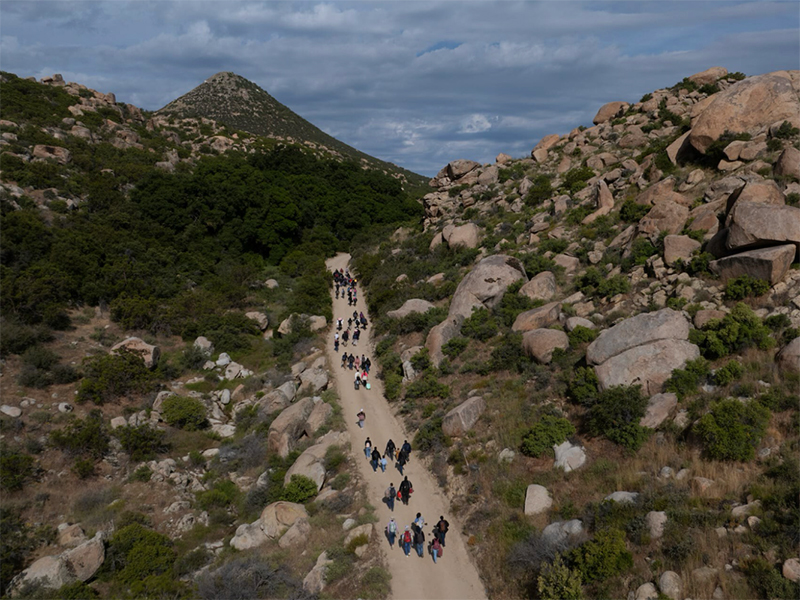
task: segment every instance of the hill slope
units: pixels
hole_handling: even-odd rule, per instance
[[[283,139],[315,146],[322,146],[335,155],[346,157],[403,177],[413,186],[423,186],[427,180],[419,175],[368,155],[330,136],[279,102],[256,84],[232,72],[220,72],[206,80],[202,84],[160,109],[157,114],[187,117],[203,117],[212,119],[229,127],[268,137]]]

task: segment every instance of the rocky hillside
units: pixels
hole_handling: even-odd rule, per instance
[[[493,597],[738,598],[798,596],[799,463],[800,357],[800,72],[778,72],[750,77],[715,67],[632,102],[614,101],[599,108],[593,126],[544,137],[523,160],[501,154],[493,165],[455,159],[429,183],[434,190],[425,196],[424,233],[398,229],[391,240],[354,251],[355,262],[373,314],[382,314],[378,347],[387,393],[418,432],[415,438],[471,535],[482,574]]]
[[[357,161],[370,168],[376,168],[401,178],[413,187],[424,185],[424,179],[416,174],[365,154],[330,136],[276,100],[267,92],[254,83],[232,72],[221,72],[211,77],[189,92],[156,111],[157,115],[170,116],[182,118],[190,117],[211,119],[230,128],[286,142],[302,144],[313,149],[319,149],[333,155]]]

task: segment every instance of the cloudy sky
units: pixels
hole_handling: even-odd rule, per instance
[[[600,104],[614,100],[636,101],[645,93],[671,85],[686,76],[716,65],[751,75],[782,69],[800,69],[800,4],[796,2],[650,1],[602,2],[432,1],[374,2],[96,1],[90,2],[1,0],[0,5],[0,68],[22,76],[58,74],[146,109],[156,110],[219,71],[234,71],[258,84],[280,101],[328,133],[365,152],[429,176],[451,160],[462,157],[490,163],[499,152],[523,157],[544,134],[564,132],[590,122]]]

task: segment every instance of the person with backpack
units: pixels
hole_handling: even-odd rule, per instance
[[[393,516],[388,523],[386,527],[386,535],[390,545],[393,548],[397,534],[397,524]]]
[[[391,438],[387,442],[385,450],[385,455],[393,459],[395,456],[395,452],[396,448],[395,444]]]
[[[347,363],[348,355],[346,351],[342,356],[342,368],[345,368]]]
[[[385,493],[386,503],[390,511],[394,512],[394,506],[397,494],[397,492],[392,482],[389,487]]]
[[[402,476],[404,467],[407,461],[407,455],[402,449],[398,454],[396,465],[396,467]]]
[[[399,490],[403,504],[408,506],[410,496],[412,492],[413,486],[406,475],[400,485]]]
[[[409,526],[406,526],[403,534],[401,539],[402,543],[402,547],[406,557],[409,557],[410,553],[411,546],[413,539]]]
[[[388,462],[386,456],[387,455],[383,455],[380,460],[379,463],[382,470],[382,473],[385,473]]]
[[[371,463],[373,468],[373,472],[376,472],[379,463],[381,459],[381,454],[377,448],[373,448],[371,454]]]
[[[410,461],[410,456],[412,449],[410,444],[408,440],[404,440],[404,443],[402,447],[402,451],[405,452],[406,457],[406,461]]]
[[[367,459],[370,459],[372,451],[372,443],[370,437],[367,437],[365,441],[364,450],[365,455]]]
[[[430,552],[434,563],[437,563],[437,558],[441,557],[442,553],[442,547],[438,538],[434,537],[434,538],[430,545]]]
[[[438,538],[442,546],[445,546],[445,536],[449,529],[449,521],[445,520],[443,516],[440,516],[440,519],[436,526],[436,529],[438,533]]]
[[[361,383],[360,372],[356,371],[354,379],[354,386],[355,390],[359,390],[359,388],[362,382]]]
[[[414,546],[419,557],[422,558],[424,553],[424,549],[425,535],[421,527],[415,526],[417,525],[412,525],[412,529],[414,530],[414,534],[413,538]]]
[[[341,339],[344,346],[346,347],[349,339],[349,332],[350,331],[346,330],[342,333]]]

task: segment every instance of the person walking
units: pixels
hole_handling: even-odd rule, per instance
[[[406,526],[402,538],[402,547],[406,557],[409,557],[411,546],[413,539],[409,526]]]
[[[411,525],[413,530],[415,527],[414,534],[414,545],[417,553],[420,558],[422,558],[424,553],[424,549],[425,535],[422,528]]]
[[[376,472],[381,458],[381,454],[377,448],[373,448],[371,455],[371,463],[373,468],[373,472]]]
[[[369,459],[371,455],[372,449],[372,443],[370,437],[367,437],[365,441],[364,450],[365,455],[367,459]]]
[[[413,486],[406,475],[400,485],[399,490],[403,504],[408,506],[410,496],[412,492]]]
[[[385,453],[390,459],[394,459],[395,457],[395,452],[396,448],[395,444],[391,438],[390,438],[386,444]]]
[[[342,356],[342,368],[345,368],[348,359],[348,355],[346,351],[345,351]]]
[[[344,346],[346,347],[349,339],[349,332],[350,331],[346,330],[342,333],[341,339]]]
[[[382,473],[385,473],[388,462],[386,456],[387,455],[383,455],[380,460],[379,463]]]
[[[357,416],[358,421],[357,421],[360,428],[363,428],[366,417],[365,413],[363,408],[358,411]]]
[[[434,537],[430,547],[432,557],[435,564],[438,557],[441,557],[442,551],[442,547],[438,538]]]
[[[398,455],[397,459],[396,466],[401,475],[403,474],[403,470],[405,465],[407,461],[407,456],[405,452],[401,450]]]
[[[420,512],[418,512],[415,517],[414,524],[415,524],[420,528],[424,527],[425,523],[424,517],[422,516]]]
[[[390,545],[393,548],[397,534],[397,524],[393,516],[388,523],[386,527],[386,535]]]
[[[386,503],[390,511],[394,512],[394,506],[397,494],[397,491],[391,482],[389,487],[385,493],[386,499]]]
[[[436,529],[438,533],[438,538],[442,546],[445,546],[445,536],[449,529],[449,521],[445,520],[443,516],[439,516],[441,517],[436,526]]]
[[[410,456],[412,449],[410,444],[408,440],[404,440],[404,442],[402,446],[402,451],[404,451],[406,455],[406,461],[410,461]]]

